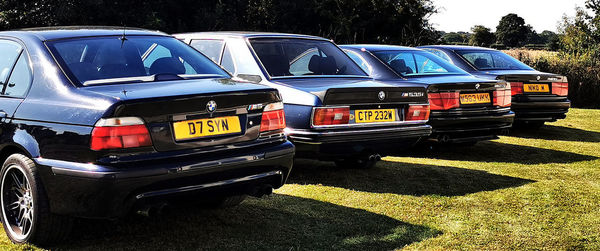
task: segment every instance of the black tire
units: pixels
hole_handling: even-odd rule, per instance
[[[340,168],[359,169],[370,169],[374,167],[378,161],[378,160],[375,159],[371,160],[367,158],[359,158],[357,159],[344,159],[335,161],[336,166]]]
[[[207,203],[209,207],[214,208],[228,208],[237,206],[241,204],[247,197],[247,195],[243,194],[245,195],[237,195],[222,197],[216,198],[211,200]]]
[[[30,243],[35,245],[44,246],[65,240],[69,235],[73,225],[73,219],[69,217],[55,215],[50,212],[48,200],[35,163],[27,156],[17,153],[9,156],[2,166],[0,178],[0,207],[2,207],[2,213],[0,216],[2,220],[4,229],[10,240],[15,243]],[[19,217],[21,211],[23,215]]]

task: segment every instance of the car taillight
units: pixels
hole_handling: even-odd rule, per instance
[[[457,92],[444,92],[440,93],[429,93],[428,95],[431,108],[431,110],[448,110],[453,108],[457,108],[460,106],[459,99],[459,93]]]
[[[112,118],[100,119],[96,124],[91,134],[91,149],[94,150],[115,149],[141,147],[146,146],[151,146],[152,142],[148,131],[142,119],[135,117],[121,117],[119,118]]]
[[[262,115],[260,128],[260,132],[266,132],[268,131],[283,130],[286,126],[284,108],[283,102],[276,102],[278,103],[273,103],[266,105],[263,111]]]
[[[552,94],[554,94],[560,96],[568,96],[568,90],[569,86],[568,83],[552,83]]]
[[[503,107],[507,107],[511,105],[512,95],[512,91],[511,84],[507,82],[506,86],[504,86],[497,88],[497,90],[493,92],[493,105]]]
[[[405,121],[414,121],[427,120],[429,119],[430,111],[430,106],[428,105],[409,105],[406,109]]]
[[[349,124],[350,107],[338,107],[334,108],[320,107],[313,110],[313,125],[318,126],[326,125],[330,125]]]
[[[524,92],[523,87],[523,82],[512,82],[510,83],[509,83],[511,87],[511,94],[512,96],[525,93]]]

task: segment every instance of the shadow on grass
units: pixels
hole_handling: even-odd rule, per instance
[[[270,197],[261,199],[249,199],[239,206],[233,208],[218,210],[202,209],[196,206],[185,206],[173,208],[169,214],[152,218],[135,217],[119,222],[85,220],[77,224],[75,232],[68,245],[54,247],[58,249],[112,250],[268,250],[390,250],[440,235],[440,231],[428,227],[410,224],[366,211],[303,198],[277,194]]]
[[[511,132],[511,136],[526,138],[538,139],[551,140],[572,141],[589,142],[600,142],[600,132],[590,131],[574,128],[565,127],[550,125],[545,125],[538,129],[531,129],[521,128],[515,129]]]
[[[584,155],[568,152],[527,146],[501,143],[492,141],[482,141],[473,146],[460,146],[454,145],[448,146],[444,146],[431,150],[420,148],[416,148],[409,151],[397,154],[398,156],[430,158],[451,160],[486,162],[498,162],[509,163],[532,164],[565,163],[594,160],[599,158],[594,156]]]
[[[297,161],[288,183],[309,184],[319,184],[367,192],[382,193],[388,193],[418,196],[430,195],[451,196],[459,196],[484,191],[488,191],[525,185],[535,181],[501,175],[493,174],[483,171],[444,166],[427,165],[398,162],[384,161],[379,162],[375,168],[366,170],[339,168],[329,162],[305,161]]]

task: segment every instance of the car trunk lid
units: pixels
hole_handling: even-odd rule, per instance
[[[254,140],[259,137],[259,128],[263,106],[269,103],[278,102],[280,98],[277,91],[263,86],[222,80],[190,80],[186,81],[172,81],[153,83],[115,85],[107,86],[94,86],[87,90],[114,96],[121,100],[113,108],[110,117],[139,117],[143,119],[149,131],[154,148],[158,151],[165,151],[206,147],[225,147],[229,144]]]

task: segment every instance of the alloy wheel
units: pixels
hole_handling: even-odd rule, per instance
[[[11,165],[6,170],[2,178],[1,189],[1,196],[2,212],[5,220],[4,224],[8,224],[7,229],[14,238],[21,240],[26,239],[32,231],[34,220],[34,203],[31,186],[29,179],[23,170],[17,165]]]

